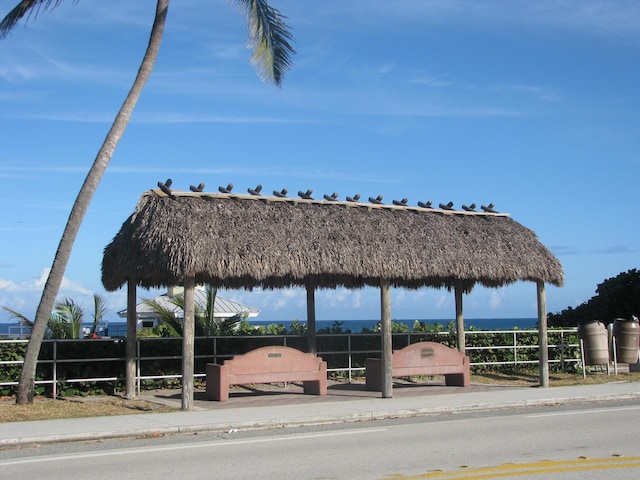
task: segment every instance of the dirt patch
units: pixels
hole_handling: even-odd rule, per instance
[[[179,402],[171,404],[139,399],[127,399],[115,396],[90,396],[86,397],[74,397],[62,399],[54,399],[43,397],[37,397],[32,405],[16,405],[14,398],[7,397],[0,400],[0,423],[67,418],[91,417],[148,413],[157,413],[175,411],[179,406]],[[605,371],[592,371],[585,378],[580,374],[549,373],[550,387],[559,386],[602,384],[620,382],[640,382],[640,372],[612,374],[608,375]],[[539,382],[538,372],[522,372],[510,373],[493,372],[471,375],[472,384],[512,386],[537,386]],[[329,384],[346,383],[346,379],[333,379]],[[353,378],[351,384],[364,383],[364,378]],[[268,386],[261,385],[261,391],[268,390]]]
[[[54,399],[43,397],[37,397],[32,405],[15,405],[15,398],[4,398],[0,403],[0,423],[67,418],[90,417],[150,413],[156,413],[174,411],[171,407],[143,400],[131,400],[118,397],[104,396],[97,397],[76,397],[65,399]]]
[[[613,371],[609,374],[605,371],[592,371],[584,378],[582,374],[554,373],[549,373],[549,383],[551,387],[562,386],[601,384],[620,382],[640,382],[640,372],[620,372],[614,376]],[[539,374],[536,372],[515,372],[511,373],[493,372],[489,372],[470,376],[473,383],[515,386],[534,386],[539,385]]]

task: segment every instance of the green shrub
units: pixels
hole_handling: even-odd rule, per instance
[[[53,361],[55,350],[57,389],[60,395],[112,394],[124,390],[126,345],[124,339],[110,340],[72,340],[44,341],[41,349],[36,380],[53,379]],[[238,322],[238,328],[233,335],[214,337],[196,337],[194,345],[195,363],[194,368],[195,374],[204,374],[207,363],[216,362],[265,346],[284,345],[304,351],[307,347],[306,324],[293,322],[290,333],[280,324],[274,324],[259,330],[245,320]],[[536,368],[539,358],[537,346],[538,340],[536,331],[519,331],[516,336],[518,343],[517,353],[512,348],[497,348],[513,343],[513,333],[471,333],[466,335],[467,353],[473,363],[488,363],[513,362],[517,358],[517,370]],[[348,364],[348,350],[352,351],[351,368],[363,368],[368,357],[379,357],[382,346],[382,339],[379,331],[348,335],[343,330],[342,322],[334,322],[333,326],[319,332],[316,337],[316,349],[328,363],[330,369],[346,368]],[[182,368],[182,339],[178,337],[157,337],[140,340],[140,376],[176,376],[173,378],[141,381],[142,389],[179,388]],[[443,324],[426,325],[416,321],[411,330],[393,321],[392,348],[399,349],[421,341],[433,341],[456,349],[457,339],[453,323],[449,323],[446,330]],[[558,362],[549,364],[550,371],[578,372],[579,362],[559,362],[562,358],[571,360],[580,359],[577,334],[549,329],[548,336],[549,348],[549,360]],[[26,348],[25,342],[2,342],[0,346],[0,360],[5,362],[22,361]],[[12,364],[0,364],[0,383],[17,382],[22,367],[20,363]],[[472,371],[513,371],[513,363],[502,365],[473,365]],[[115,381],[84,381],[65,383],[65,379],[106,378],[116,377]],[[52,385],[36,384],[36,394],[52,393]],[[11,395],[15,393],[15,386],[0,386],[0,395]]]

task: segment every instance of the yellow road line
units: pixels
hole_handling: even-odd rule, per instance
[[[552,461],[546,460],[537,462],[518,464],[504,464],[493,467],[487,467],[446,472],[442,471],[434,471],[422,474],[409,476],[401,475],[387,475],[384,480],[410,480],[429,479],[436,480],[441,479],[452,480],[473,479],[471,480],[491,479],[547,474],[563,472],[640,468],[640,457],[613,457],[615,458],[586,459],[559,461]]]

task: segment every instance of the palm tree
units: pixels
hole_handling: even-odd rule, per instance
[[[220,328],[218,328],[218,324],[215,317],[215,302],[217,294],[217,288],[210,285],[205,286],[205,294],[206,300],[204,309],[196,313],[195,332],[196,335],[220,335]]]
[[[152,299],[144,299],[143,302],[151,308],[156,313],[161,324],[155,327],[151,330],[153,335],[167,336],[172,337],[182,337],[182,324],[176,315],[175,310]],[[169,297],[169,302],[177,307],[180,306],[176,297]]]
[[[94,293],[93,298],[94,302],[94,310],[92,314],[93,324],[90,332],[90,336],[95,335],[98,326],[104,317],[107,312],[107,307],[106,300],[103,296]]]
[[[236,325],[244,318],[244,314],[237,314],[231,317],[221,318],[215,316],[215,302],[217,295],[217,288],[210,285],[205,285],[205,301],[204,305],[195,305],[195,335],[200,336],[230,335],[234,333]],[[180,296],[180,307],[184,312],[184,296]]]
[[[54,311],[49,320],[48,326],[53,338],[68,339],[79,339],[82,335],[82,327],[84,316],[84,309],[72,299],[66,298],[61,302],[55,304]]]
[[[20,325],[24,327],[33,328],[33,321],[24,315],[6,306],[0,307],[7,312],[11,318],[17,320]]]
[[[62,339],[78,339],[82,337],[82,328],[85,312],[83,307],[70,298],[65,298],[64,300],[56,303],[48,320],[46,335],[49,338]],[[94,303],[93,324],[91,334],[95,333],[97,327],[106,312],[106,304],[104,298],[97,294],[93,294]],[[33,330],[34,322],[22,314],[5,306],[0,307],[8,312],[11,318],[16,319],[21,325],[29,327]]]
[[[229,335],[234,333],[235,326],[244,318],[241,314],[225,318],[216,318],[214,310],[217,293],[217,289],[213,286],[207,285],[205,288],[205,302],[203,305],[196,303],[194,306],[195,328],[195,336]],[[143,302],[152,309],[157,314],[161,324],[160,328],[154,328],[155,333],[161,332],[161,336],[170,336],[181,337],[183,334],[183,325],[181,320],[176,314],[176,309],[171,307],[167,306],[165,302],[159,302],[153,299],[148,299]],[[184,312],[185,303],[183,294],[168,296],[168,302],[175,307]]]
[[[17,390],[16,403],[20,404],[33,403],[35,373],[41,345],[50,315],[65,272],[74,242],[95,191],[128,124],[131,115],[144,86],[154,67],[164,28],[170,0],[157,0],[155,16],[148,45],[134,82],[109,131],[90,169],[74,203],[53,261],[38,307]],[[261,78],[280,86],[286,71],[291,65],[291,55],[295,53],[289,42],[293,37],[279,12],[264,0],[234,0],[242,9],[248,20],[250,44],[254,51],[252,62],[259,70]],[[23,17],[27,19],[33,14],[57,7],[63,0],[21,0],[0,23],[0,39],[4,39]]]

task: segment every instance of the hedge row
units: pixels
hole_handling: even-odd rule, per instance
[[[53,379],[54,356],[59,395],[112,394],[123,391],[125,372],[125,339],[43,341],[36,380]],[[537,332],[518,332],[518,349],[496,347],[513,343],[512,333],[487,333],[466,335],[466,344],[472,363],[510,363],[503,365],[478,365],[471,367],[475,371],[513,371],[516,356],[522,370],[527,369],[526,362],[538,362]],[[194,346],[196,375],[205,372],[205,365],[214,361],[220,362],[225,359],[263,346],[280,345],[306,350],[307,337],[303,335],[263,335],[259,336],[197,337]],[[377,333],[364,334],[318,334],[316,338],[317,350],[327,362],[330,369],[346,369],[349,364],[348,352],[351,351],[351,368],[364,367],[366,358],[380,356],[381,336]],[[181,371],[182,338],[140,338],[139,351],[141,376],[179,376]],[[17,382],[21,368],[20,362],[23,358],[27,343],[2,342],[0,348],[0,383]],[[432,332],[392,334],[393,350],[422,341],[434,341],[456,348],[456,336],[452,333]],[[549,345],[564,345],[549,349],[550,360],[573,359],[580,358],[579,349],[575,346],[578,335],[549,331]],[[179,386],[179,379],[145,380],[142,388],[149,389]],[[115,381],[89,381],[66,383],[67,379],[100,378],[115,377]],[[15,386],[0,386],[0,395],[11,395],[15,393]],[[37,394],[51,394],[51,384],[37,386]],[[574,362],[562,367],[577,369],[578,363]],[[551,371],[561,368],[560,364],[550,364]]]

